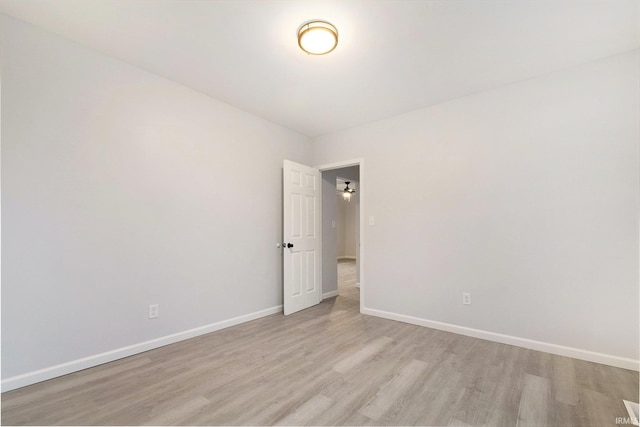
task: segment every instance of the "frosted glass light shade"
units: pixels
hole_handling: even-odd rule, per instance
[[[327,22],[321,21],[313,21],[305,24],[299,29],[298,36],[298,43],[301,49],[310,54],[315,55],[322,55],[331,52],[337,46],[338,40],[338,35],[337,30],[334,26]]]

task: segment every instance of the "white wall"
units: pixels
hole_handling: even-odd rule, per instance
[[[344,219],[345,221],[344,246],[344,257],[356,258],[356,218],[357,214],[356,210],[357,200],[356,201],[357,193],[352,196],[350,201],[346,201],[343,197],[342,201],[345,211]],[[356,187],[359,191],[359,186]]]
[[[345,200],[343,196],[339,194],[336,195],[336,200],[338,212],[337,218],[338,258],[356,258],[356,202],[357,192],[349,201]]]
[[[2,378],[7,378],[281,305],[281,256],[275,245],[281,238],[281,171],[283,158],[311,165],[311,148],[309,139],[181,86],[69,42],[11,18],[2,17]],[[147,320],[148,304],[160,305],[160,318]]]
[[[341,195],[337,194],[335,195],[336,203],[336,217],[337,251],[337,257],[340,258],[345,256],[345,213],[346,215],[344,203],[346,203]]]
[[[318,138],[313,145],[316,165],[363,157],[367,163],[365,217],[375,216],[375,226],[366,226],[365,307],[381,315],[398,314],[407,319],[435,321],[624,358],[638,360],[638,213],[639,71],[637,51],[459,99],[419,111]],[[461,305],[461,292],[472,292],[472,306]]]

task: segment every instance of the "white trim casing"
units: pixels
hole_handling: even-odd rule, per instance
[[[143,342],[87,357],[5,379],[1,383],[1,391],[5,392],[64,375],[110,362],[150,350],[202,335],[230,327],[273,314],[281,313],[283,307],[280,305],[266,309],[192,329]]]
[[[410,316],[375,309],[365,308],[361,311],[364,314],[445,331],[486,340],[530,349],[573,358],[617,367],[636,371],[640,371],[640,361],[632,359],[570,347],[502,334],[476,329]]]

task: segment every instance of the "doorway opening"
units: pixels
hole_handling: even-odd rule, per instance
[[[359,166],[354,166],[337,170],[336,187],[336,205],[335,220],[332,220],[332,229],[335,222],[337,257],[337,286],[338,296],[359,301],[359,287],[357,267],[358,261],[359,234],[358,230],[359,204]]]
[[[328,165],[318,166],[322,176],[322,298],[326,299],[338,296],[360,307],[361,312],[363,305],[363,235],[362,231],[363,205],[363,163],[362,159]],[[349,194],[347,198],[344,193],[348,183]]]

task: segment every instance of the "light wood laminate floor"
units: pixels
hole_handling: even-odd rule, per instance
[[[638,401],[638,373],[625,370],[359,314],[359,291],[355,286],[354,264],[340,262],[339,296],[291,316],[274,315],[117,361],[2,394],[2,421],[4,425],[273,425],[333,425],[534,426],[616,426],[616,417],[627,417],[622,399]]]

